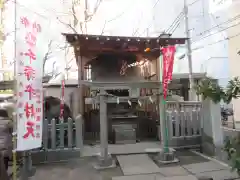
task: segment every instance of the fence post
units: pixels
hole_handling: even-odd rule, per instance
[[[73,146],[73,123],[72,118],[69,117],[68,120],[68,148],[72,148]]]
[[[63,117],[60,117],[60,120],[58,125],[59,129],[60,133],[59,131],[60,135],[59,133],[60,145],[60,149],[63,149],[64,147],[64,133],[65,125]]]
[[[76,135],[76,148],[81,149],[83,148],[83,118],[81,114],[80,114],[76,117],[75,121]]]
[[[181,137],[186,136],[186,132],[185,127],[186,127],[186,123],[185,120],[186,122],[185,117],[186,117],[183,105],[182,103],[180,106],[180,119],[181,131],[180,135],[181,134],[180,136],[183,136]]]
[[[51,122],[51,149],[56,149],[56,120],[53,118]]]
[[[48,120],[46,117],[43,121],[43,136],[42,134],[43,138],[42,137],[43,140],[43,146],[46,151],[48,148]]]

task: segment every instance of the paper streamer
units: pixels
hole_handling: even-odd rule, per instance
[[[130,100],[128,100],[128,103],[131,107],[132,104]]]
[[[152,104],[153,102],[153,100],[151,96],[150,95],[149,99]]]
[[[138,103],[141,108],[142,104],[140,100],[138,100]]]

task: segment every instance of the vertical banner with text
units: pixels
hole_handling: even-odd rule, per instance
[[[19,29],[17,32],[16,48],[17,54],[16,64],[17,68],[17,127],[17,151],[21,151],[33,149],[41,147],[42,143],[42,132],[43,110],[43,88],[42,83],[43,65],[43,59],[36,55],[39,47],[38,40],[42,32],[42,25],[35,19],[31,16],[22,15],[17,17],[17,24]]]
[[[176,50],[175,46],[169,46],[162,48],[163,62],[163,74],[162,78],[163,86],[163,96],[165,100],[167,96],[168,85],[171,80],[172,80],[172,76],[174,60],[174,55]]]

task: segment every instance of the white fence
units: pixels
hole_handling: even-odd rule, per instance
[[[200,146],[201,142],[201,132],[202,110],[202,103],[200,102],[167,102],[166,117],[167,122],[168,122],[170,145],[174,147],[181,147],[196,146]]]
[[[82,137],[80,137],[82,127],[81,122],[82,124],[82,117],[80,116],[75,119],[69,118],[64,120],[56,119],[45,119],[43,122],[43,143],[42,148],[34,150],[32,153],[33,163],[46,162],[52,162],[61,160],[65,160],[70,158],[79,157],[80,155],[80,149],[83,145],[82,144]]]

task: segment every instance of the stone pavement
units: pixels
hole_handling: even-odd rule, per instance
[[[223,180],[233,178],[237,178],[237,174],[232,172],[231,172],[229,168],[215,162],[208,160],[189,151],[183,151],[179,152],[177,151],[176,153],[180,161],[180,162],[176,164],[166,165],[156,163],[153,159],[154,156],[145,154],[141,155],[129,155],[128,158],[130,160],[129,163],[124,165],[123,161],[127,162],[126,155],[122,156],[123,158],[117,163],[118,167],[111,169],[98,171],[93,168],[93,163],[96,162],[96,157],[85,157],[81,159],[77,159],[66,162],[51,164],[37,166],[37,171],[34,177],[30,178],[33,180],[41,180],[45,179],[50,180],[75,180],[79,179],[84,180],[147,180],[182,180],[180,179],[189,180],[197,180],[197,177],[204,176],[210,176],[217,180]],[[148,170],[153,168],[152,173]],[[122,164],[126,167],[121,167]],[[129,166],[130,168],[126,170]]]
[[[150,174],[148,175],[141,175],[127,176],[117,177],[113,177],[112,180],[196,180],[198,179],[194,176],[193,175],[181,176],[164,177],[158,174]]]
[[[141,143],[131,144],[109,144],[108,147],[109,153],[113,155],[117,155],[121,154],[122,155],[144,153],[149,150],[149,151],[154,150],[158,152],[160,151],[161,147],[161,146],[160,142],[139,142]],[[100,153],[100,145],[93,145],[95,146],[85,145],[83,151],[81,154],[82,157],[95,156]]]
[[[99,171],[95,170],[93,167],[94,162],[96,162],[96,158],[92,157],[84,157],[86,158],[73,160],[66,162],[62,162],[51,164],[44,164],[37,166],[37,171],[34,177],[33,177],[29,180],[111,180],[112,177],[117,176],[121,176],[123,175],[121,171],[120,167],[118,167],[111,169]]]
[[[154,169],[155,172],[150,173],[151,170],[146,167],[146,169],[139,173],[134,174],[138,168],[142,166],[140,162],[138,165],[132,161],[139,162],[140,157],[134,156],[139,160],[134,160],[130,158],[126,159],[126,163],[130,160],[129,164],[136,164],[137,167],[128,169],[127,173],[132,175],[127,176],[124,174],[126,176],[117,177],[113,177],[112,180],[140,180],[144,179],[161,180],[182,180],[180,179],[189,180],[197,180],[198,177],[211,177],[217,180],[222,180],[234,178],[238,178],[237,173],[231,172],[229,168],[213,161],[210,161],[202,157],[188,151],[184,151],[182,152],[177,152],[177,155],[180,160],[180,162],[176,164],[162,165],[164,164],[157,164],[159,169]],[[120,166],[124,173],[126,171]],[[146,174],[147,170],[150,174]]]
[[[119,163],[121,168],[124,175],[145,174],[155,173],[159,172],[159,168],[147,154],[138,154],[134,155],[123,155],[117,156],[117,160]]]

